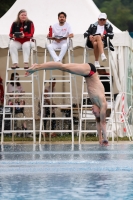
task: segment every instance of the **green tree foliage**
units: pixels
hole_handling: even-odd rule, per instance
[[[0,0],[0,17],[2,17],[10,8],[14,3],[16,0]]]
[[[131,0],[94,0],[95,4],[98,6],[101,11],[107,13],[108,17],[109,20],[115,25],[119,28],[124,31],[124,30],[128,30],[133,31],[133,12],[132,14],[133,6],[133,1]]]
[[[106,0],[93,0],[95,4],[96,4],[98,8],[101,8],[102,3]],[[107,0],[105,1],[109,1],[111,0]]]

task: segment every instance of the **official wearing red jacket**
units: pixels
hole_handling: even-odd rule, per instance
[[[20,10],[17,16],[17,17],[16,21],[14,21],[11,27],[9,36],[10,36],[11,40],[12,39],[10,43],[10,52],[12,60],[13,66],[12,64],[12,69],[18,68],[18,49],[22,49],[23,53],[24,69],[28,69],[29,58],[30,54],[30,48],[34,46],[34,42],[30,42],[30,40],[33,36],[34,32],[34,25],[32,21],[28,19],[26,10],[22,9],[24,10]]]

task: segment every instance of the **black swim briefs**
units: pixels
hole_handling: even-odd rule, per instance
[[[90,66],[91,70],[89,74],[84,76],[86,78],[87,77],[91,77],[95,72],[96,74],[96,69],[94,65],[92,63],[88,63]]]

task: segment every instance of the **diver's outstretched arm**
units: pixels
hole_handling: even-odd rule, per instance
[[[32,65],[29,69],[26,70],[25,76],[28,76],[37,71],[44,70],[58,70],[56,69],[61,70],[62,70],[62,65],[63,67],[62,63],[58,62],[48,62],[46,63],[40,64],[36,64],[36,63]]]
[[[25,76],[28,76],[37,71],[42,70],[59,70],[67,72],[78,75],[85,76],[89,74],[91,69],[89,65],[84,63],[80,64],[76,63],[71,63],[63,64],[60,62],[45,62],[47,63],[39,64],[33,64],[30,68],[26,70]]]

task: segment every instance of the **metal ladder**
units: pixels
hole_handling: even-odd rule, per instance
[[[24,71],[25,72],[23,68],[12,69],[9,67],[10,61],[10,53],[8,48],[7,63],[6,68],[5,87],[4,102],[3,113],[2,128],[1,139],[1,143],[5,142],[4,141],[4,134],[12,133],[12,141],[14,141],[14,135],[17,133],[33,133],[33,140],[34,144],[36,141],[36,137],[35,118],[35,106],[34,99],[35,101],[34,92],[34,79],[36,78],[38,84],[39,100],[40,98],[40,85],[39,81],[38,72],[36,72],[35,76],[33,73],[31,76],[27,77],[24,76]],[[20,78],[23,78],[23,80],[20,79],[19,82],[22,83],[30,84],[30,92],[27,92],[21,93],[21,97],[20,95],[20,93],[15,93],[15,86],[14,88],[14,92],[12,93],[8,93],[7,90],[7,84],[11,82],[14,82],[14,86],[16,81],[17,80],[10,81],[9,78],[10,73],[8,72],[13,72],[17,78],[16,73],[19,72],[23,74],[23,75],[19,75]],[[17,95],[18,95],[20,100],[21,99],[30,100],[30,103],[27,105],[23,105],[22,107],[27,110],[29,107],[30,111],[30,117],[16,118],[14,116],[14,108],[18,106],[15,105],[15,99],[18,98]],[[32,121],[32,126],[31,130],[13,130],[15,129],[14,124],[14,120],[28,120]],[[35,62],[37,62],[37,48],[36,41],[35,39],[31,39],[34,41],[35,45],[35,47],[33,48],[31,47],[30,57],[31,61],[31,65],[32,64]],[[11,128],[11,130],[5,130],[5,120],[10,120],[12,125]],[[7,118],[6,115],[6,109],[10,108],[8,107],[12,108],[13,112],[12,111],[11,116]],[[9,99],[13,100],[13,105],[8,105],[8,103],[7,103]],[[22,52],[22,48],[18,51]],[[10,96],[11,94],[12,96],[12,97]]]
[[[84,140],[85,142],[85,137],[87,133],[95,133],[97,136],[97,131],[94,124],[96,123],[95,117],[92,113],[91,109],[92,107],[91,103],[90,102],[88,106],[87,99],[88,98],[89,98],[86,85],[85,79],[83,76],[82,83],[82,89],[81,106],[80,124],[80,125],[79,143],[81,143],[82,133],[84,133]],[[106,52],[108,61],[108,65],[107,67],[97,68],[100,69],[107,69],[109,73],[108,77],[109,79],[110,80],[103,79],[102,82],[109,82],[110,84],[110,92],[105,92],[105,96],[107,94],[109,95],[107,103],[107,109],[110,109],[112,114],[113,106],[113,95],[112,78],[111,60],[110,62],[111,58],[109,46],[103,50],[107,51]],[[89,58],[88,60],[89,51],[93,49],[87,47],[87,39],[85,44],[84,51],[84,63],[88,63]],[[93,127],[88,129],[90,130],[85,130],[87,129],[87,120],[90,126],[91,125]],[[111,120],[109,121],[113,121],[110,114],[110,117],[106,117],[106,121]],[[112,129],[108,130],[106,131],[112,133],[112,130]],[[108,75],[98,75],[99,76],[104,77]],[[114,135],[112,134],[112,140],[114,140]],[[85,104],[83,104],[84,98],[85,100]],[[84,131],[83,128],[83,121],[84,123]],[[109,43],[109,40],[108,41]]]
[[[44,140],[45,142],[45,133],[50,133],[49,134],[49,140],[51,140],[51,132],[58,133],[66,133],[70,133],[71,131],[72,137],[72,143],[74,143],[74,134],[73,115],[73,106],[72,87],[72,80],[74,80],[75,90],[76,88],[77,105],[79,106],[77,89],[76,84],[76,79],[75,75],[71,75],[69,72],[66,76],[65,74],[61,75],[57,75],[53,74],[53,72],[51,69],[49,76],[50,79],[53,77],[57,79],[55,80],[49,80],[47,77],[48,77],[48,72],[45,70],[44,69],[43,79],[42,98],[41,109],[40,126],[39,143],[41,143],[41,137],[42,133],[44,136]],[[65,92],[53,92],[55,93],[49,92],[49,93],[51,105],[43,105],[44,99],[44,95],[48,94],[43,91],[45,91],[45,87],[44,83],[49,83],[51,82],[62,83],[63,85],[66,84],[68,85],[69,91]],[[53,108],[55,107],[59,109],[65,109],[65,108],[70,110],[70,116],[68,117],[64,116],[60,116],[53,118],[51,116],[52,110],[52,106]],[[67,51],[68,55],[68,63],[73,62],[73,48],[72,39],[68,39],[67,42],[69,46]],[[61,129],[51,131],[51,121],[53,120],[58,120],[62,122],[61,127]],[[43,115],[43,109],[46,107],[50,107],[50,117],[48,118],[44,118]],[[70,124],[71,122],[71,130],[64,130],[63,128],[63,124],[65,120],[69,121]],[[43,120],[49,120],[50,124],[50,126],[49,130],[44,130],[43,124]],[[62,104],[58,103],[59,104],[55,105],[52,105],[52,99],[56,98],[59,102],[59,98],[60,99],[62,100]],[[44,64],[47,60],[47,48],[45,48],[44,59]],[[48,42],[48,39],[46,39],[46,46]],[[69,103],[66,103],[66,99],[68,101],[69,98]],[[60,51],[60,49],[57,49],[56,52]],[[44,132],[45,132],[44,135],[43,132]]]

